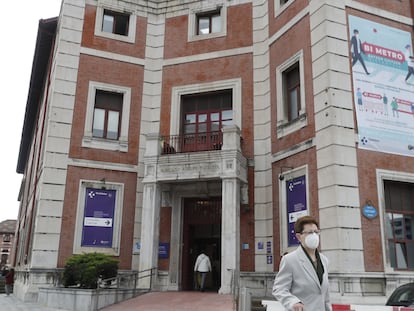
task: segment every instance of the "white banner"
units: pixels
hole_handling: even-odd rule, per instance
[[[353,89],[359,137],[359,148],[414,157],[414,74],[410,74],[414,65],[412,42],[411,33],[354,16],[349,16],[349,22],[350,44],[349,51],[352,63]]]

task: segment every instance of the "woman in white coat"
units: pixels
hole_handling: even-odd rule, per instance
[[[283,256],[274,282],[272,294],[284,306],[286,310],[293,311],[332,311],[332,307],[330,302],[328,272],[328,260],[324,255],[318,252],[317,248],[319,244],[319,236],[320,232],[318,223],[312,216],[305,216],[298,219],[295,225],[296,238],[302,243],[296,250]]]

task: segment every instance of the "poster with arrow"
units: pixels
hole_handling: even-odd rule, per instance
[[[86,188],[85,206],[84,211],[83,228],[81,246],[86,247],[98,247],[111,248],[113,240],[113,222],[116,199],[116,190],[111,190],[90,188]]]
[[[307,196],[306,177],[307,176],[303,175],[286,181],[286,190],[287,206],[288,228],[288,247],[292,246],[299,245],[299,241],[297,240],[294,228],[297,219],[303,216],[308,215],[307,202]]]

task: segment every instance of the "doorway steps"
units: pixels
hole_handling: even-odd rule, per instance
[[[225,295],[214,292],[202,292],[190,291],[186,292],[180,291],[170,291],[166,292],[150,292],[142,295],[99,310],[102,311],[134,311],[139,310],[164,311],[166,310],[171,311],[212,311],[231,311],[235,310],[232,295]]]

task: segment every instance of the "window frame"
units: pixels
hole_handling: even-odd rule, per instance
[[[73,253],[78,254],[96,252],[102,253],[114,256],[120,256],[120,245],[122,226],[123,205],[124,195],[124,184],[120,183],[112,183],[99,181],[87,180],[81,179],[79,185],[77,208],[73,247]],[[114,216],[112,238],[112,248],[98,247],[89,247],[81,246],[82,238],[85,204],[86,188],[104,188],[108,190],[116,190],[116,199],[114,211]]]
[[[180,86],[172,88],[171,102],[170,135],[180,135],[181,131],[181,123],[182,119],[181,115],[182,107],[182,102],[181,97],[187,95],[200,93],[200,94],[209,92],[220,91],[228,89],[231,89],[232,93],[233,124],[237,126],[240,130],[242,127],[242,121],[241,114],[242,110],[241,79],[236,79],[224,80],[205,83]]]
[[[382,252],[384,267],[384,273],[393,273],[397,271],[414,271],[407,269],[398,269],[391,266],[389,248],[387,227],[385,218],[387,213],[385,203],[385,190],[384,181],[388,180],[393,181],[398,181],[403,182],[414,183],[414,174],[405,172],[377,169],[376,171],[377,187],[379,207],[379,213],[381,230]]]
[[[95,24],[95,33],[94,31],[95,36],[104,37],[110,39],[131,43],[135,43],[136,30],[136,26],[137,16],[130,12],[120,12],[119,9],[106,6],[97,6]],[[129,15],[128,30],[128,35],[123,35],[110,32],[103,31],[103,22],[105,10],[124,15]]]
[[[414,239],[413,235],[414,227],[414,201],[411,201],[411,210],[399,209],[392,206],[387,206],[386,194],[384,197],[385,203],[384,215],[387,220],[385,224],[386,235],[388,246],[388,258],[391,268],[401,271],[414,271],[414,261],[411,262],[411,267],[409,266],[409,258],[413,258],[407,253],[409,250],[409,244],[412,252],[414,249]],[[387,182],[403,183],[410,185],[407,193],[410,198],[414,192],[414,184],[399,181],[383,180],[384,188],[384,194],[388,193],[386,185]],[[400,255],[405,250],[404,258],[406,266],[402,267],[398,265],[398,254],[397,245],[402,245]],[[394,197],[402,198],[405,196],[399,195],[392,195],[388,198],[391,199]],[[411,236],[411,238],[408,238],[407,227],[408,223]],[[396,216],[401,216],[397,223]],[[391,241],[394,246],[393,248],[391,246]],[[390,214],[392,218],[387,218]],[[399,188],[395,186],[391,188]],[[395,225],[399,223],[399,227]],[[393,249],[393,254],[390,250]],[[393,266],[393,261],[396,266]],[[398,205],[399,208],[402,205]]]
[[[181,128],[180,131],[183,138],[181,149],[187,152],[196,151],[208,150],[209,146],[219,143],[217,133],[221,132],[224,123],[229,123],[234,124],[233,115],[232,89],[224,89],[213,92],[198,92],[194,94],[181,96],[182,104]],[[223,118],[223,113],[231,111],[231,117]],[[190,119],[186,118],[189,116],[194,116]],[[219,128],[214,130],[214,125]],[[214,117],[218,117],[216,120]]]
[[[305,84],[304,73],[304,67],[303,50],[302,49],[276,68],[276,109],[277,115],[276,122],[277,137],[280,138],[292,133],[306,126],[308,122],[306,112]],[[299,65],[300,97],[300,108],[297,119],[289,120],[289,109],[287,99],[288,97],[286,93],[285,80],[285,73],[297,64]]]
[[[301,88],[300,79],[300,74],[299,63],[295,63],[282,73],[283,82],[283,86],[284,100],[287,110],[287,120],[290,124],[290,122],[294,122],[300,117],[301,107],[301,96],[300,92]],[[296,94],[296,102],[292,104],[291,97],[292,92]],[[292,108],[295,103],[295,111],[297,111],[297,115],[293,116]],[[298,75],[298,79],[294,76]]]
[[[221,11],[216,9],[212,11],[199,13],[196,14],[196,35],[207,35],[212,34],[217,32],[221,32],[222,23],[221,22],[222,17],[220,12]],[[208,18],[209,24],[208,22],[209,28],[208,33],[200,33],[200,22],[201,18]],[[218,16],[219,18],[220,16],[220,31],[213,31],[213,18]]]
[[[98,93],[99,92],[115,94],[122,96],[122,103],[123,101],[123,93],[119,93],[109,92],[105,90],[97,89],[96,88],[95,98],[94,113],[92,130],[92,134],[94,138],[110,140],[118,140],[120,135],[121,124],[122,116],[122,104],[121,102],[121,107],[115,107],[116,104],[108,104],[98,103],[96,102]],[[105,111],[103,131],[103,137],[95,136],[93,132],[94,132],[95,116],[96,109],[101,109]],[[109,118],[109,112],[118,112],[118,116],[117,137],[115,138],[109,138],[108,136]]]
[[[274,13],[275,17],[279,15],[287,9],[295,0],[286,0],[288,1],[280,0],[274,0]]]
[[[4,234],[3,235],[3,242],[6,243],[11,243],[12,235],[7,233],[6,233]]]
[[[129,123],[131,99],[131,88],[116,85],[108,84],[93,81],[89,81],[89,85],[86,112],[84,134],[82,140],[82,147],[101,149],[116,151],[127,152],[128,150],[128,141]],[[122,109],[120,119],[118,138],[117,140],[94,137],[92,132],[96,94],[97,90],[100,90],[115,93],[122,93],[123,95]]]
[[[118,12],[113,10],[107,9],[104,8],[103,17],[103,21],[101,29],[104,32],[112,33],[117,35],[128,36],[130,24],[129,26],[130,16],[130,15],[131,14]],[[112,28],[111,31],[106,31],[104,30],[105,20],[105,16],[111,16],[114,20],[112,24]],[[120,18],[124,18],[127,20],[126,27],[125,31],[122,33],[117,33],[118,23],[120,22]]]
[[[226,19],[227,11],[226,7],[222,5],[213,6],[202,8],[198,8],[190,10],[188,18],[188,41],[195,41],[215,38],[222,37],[227,35],[227,23]],[[214,12],[218,12],[220,16],[220,32],[213,32],[206,34],[198,34],[198,17],[201,16],[207,15]]]

